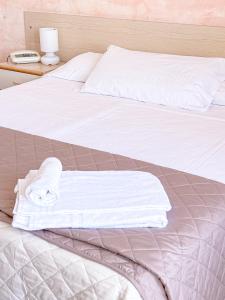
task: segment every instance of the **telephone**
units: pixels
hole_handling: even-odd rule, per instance
[[[37,51],[29,50],[20,50],[22,51],[17,51],[10,53],[10,58],[13,63],[23,64],[30,63],[35,63],[40,61],[40,55]]]

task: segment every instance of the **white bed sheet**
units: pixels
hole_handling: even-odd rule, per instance
[[[225,183],[225,107],[219,106],[213,106],[206,112],[200,113],[171,109],[161,106],[106,96],[102,96],[80,93],[81,83],[54,78],[45,77],[16,87],[0,91],[0,126],[2,126],[67,142],[127,156],[164,166],[173,168],[219,181]]]

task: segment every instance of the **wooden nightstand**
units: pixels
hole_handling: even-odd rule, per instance
[[[0,89],[2,89],[6,88],[20,84],[39,78],[49,72],[55,69],[63,64],[64,63],[61,63],[57,65],[51,66],[47,66],[40,63],[26,64],[15,64],[7,62],[3,63],[0,63]]]

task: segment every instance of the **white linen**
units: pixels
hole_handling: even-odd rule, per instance
[[[61,176],[62,170],[62,165],[60,160],[54,157],[50,157],[43,161],[43,162],[33,178],[26,187],[25,192],[25,196],[35,203],[34,204],[42,206],[51,206],[56,202],[59,197],[59,181]],[[19,187],[17,185],[16,189]]]
[[[34,230],[50,228],[118,228],[141,227],[164,227],[168,224],[166,214],[171,208],[170,202],[164,189],[158,178],[149,173],[132,171],[63,171],[59,183],[60,198],[55,202],[53,206],[37,206],[25,196],[27,187],[34,179],[39,171],[34,171],[29,172],[25,179],[18,180],[18,190],[12,226],[28,230]]]
[[[114,46],[110,46],[91,73],[81,91],[83,92],[121,97],[142,101],[166,105],[191,110],[205,111],[209,108],[220,85],[225,79],[225,59],[221,58],[209,58],[173,55],[137,51],[133,51]]]
[[[81,82],[85,82],[93,69],[101,57],[103,55],[99,53],[88,52],[79,55],[75,57],[66,63],[62,66],[47,74],[46,76],[49,77],[54,77],[63,79],[67,80],[71,80]]]
[[[168,223],[167,216],[165,211],[155,211],[154,213],[149,210],[144,212],[144,210],[140,212],[122,212],[119,216],[119,221],[115,214],[109,215],[105,213],[104,214],[96,213],[94,215],[87,213],[84,215],[77,213],[63,214],[39,215],[25,216],[20,214],[16,214],[13,219],[12,226],[18,228],[25,230],[31,231],[44,229],[55,228],[146,228],[162,228],[166,227]],[[122,219],[128,221],[124,222],[121,222]],[[146,214],[148,211],[148,217]],[[104,219],[102,218],[104,215]]]
[[[53,78],[42,78],[32,82],[0,91],[0,126],[11,128],[25,132],[97,149],[114,153],[172,168],[219,181],[225,183],[225,174],[224,170],[225,160],[225,106],[211,106],[209,110],[203,113],[178,110],[148,103],[137,102],[130,100],[106,96],[102,96],[80,93],[81,83]]]
[[[130,281],[115,271],[96,262],[83,258],[80,256],[56,246],[26,231],[13,228],[8,224],[0,221],[0,283],[1,281],[0,296],[0,300],[26,300],[49,300],[56,299],[60,300],[77,299],[125,300],[140,300],[142,299],[137,290]],[[157,287],[157,281],[152,275],[152,280],[153,294]]]
[[[220,86],[220,87],[217,92],[214,98],[213,103],[216,105],[221,105],[225,106],[225,80]]]

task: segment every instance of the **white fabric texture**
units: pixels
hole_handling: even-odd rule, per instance
[[[2,126],[45,137],[94,148],[99,150],[108,151],[187,172],[220,181],[225,183],[225,174],[224,170],[225,160],[225,106],[211,106],[209,110],[203,113],[183,111],[161,107],[157,105],[132,101],[114,97],[84,94],[79,93],[82,83],[50,77],[46,77],[21,85],[0,91],[0,126]],[[110,269],[52,245],[28,233],[14,228],[4,223],[0,223],[0,256],[3,258],[0,263],[0,276],[1,282],[0,299],[11,300],[16,295],[17,299],[24,299],[27,295],[36,300],[41,295],[41,300],[56,299],[56,294],[63,300],[70,298],[81,299],[128,300],[141,300],[140,296],[132,284],[126,279]],[[56,289],[55,281],[57,281],[59,289]],[[43,268],[48,271],[43,274]]]
[[[165,227],[167,223],[166,211],[171,210],[171,205],[162,185],[157,177],[145,172],[123,171],[63,171],[61,177],[59,184],[60,197],[53,206],[36,206],[25,194],[26,188],[35,177],[38,171],[34,170],[29,172],[25,179],[20,179],[18,183],[18,190],[12,226],[28,230],[34,230],[50,228],[118,228],[141,227]]]
[[[64,300],[73,299],[79,300],[90,299],[113,300],[141,300],[139,293],[129,280],[109,268],[65,250],[43,240],[26,231],[13,228],[4,222],[0,222],[0,286],[0,300]]]
[[[33,178],[26,187],[24,194],[29,200],[34,202],[34,204],[42,206],[51,206],[56,202],[59,197],[59,181],[61,176],[62,170],[62,165],[59,159],[54,157],[50,157],[43,161],[43,162]],[[18,186],[15,187],[16,191],[17,191]]]
[[[51,72],[46,75],[48,77],[55,77],[67,80],[69,80],[81,82],[85,82],[93,69],[103,54],[91,52],[87,52],[79,55],[75,57],[66,63],[62,66]]]
[[[225,183],[225,174],[224,170],[225,160],[225,106],[211,106],[209,110],[205,113],[174,109],[154,104],[138,102],[132,100],[106,96],[94,95],[79,92],[83,84],[55,78],[42,78],[19,86],[0,91],[0,105],[1,109],[0,120],[0,126],[6,127],[24,132],[96,149],[122,155],[201,176]]]
[[[220,87],[217,92],[214,98],[213,104],[214,103],[216,105],[220,105],[225,106],[225,80],[220,86]]]
[[[82,89],[82,92],[123,97],[140,101],[149,102],[191,110],[205,111],[209,108],[222,81],[225,80],[225,59],[221,58],[209,58],[182,56],[133,51],[114,46],[110,46],[90,75]]]

